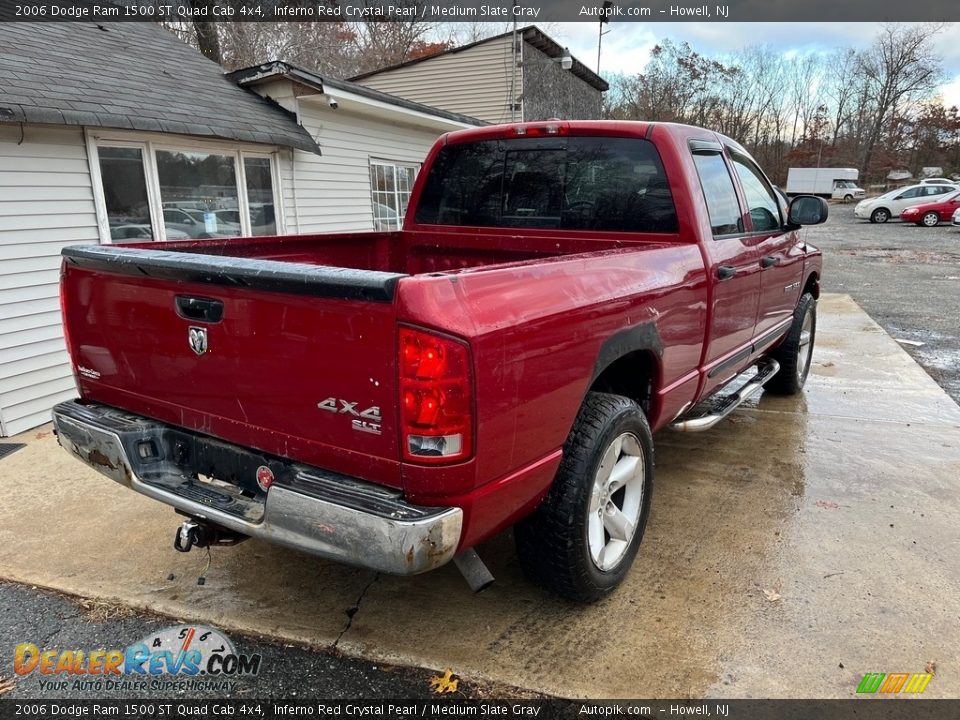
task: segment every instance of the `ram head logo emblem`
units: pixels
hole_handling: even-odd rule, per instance
[[[202,355],[208,350],[208,344],[207,329],[200,327],[189,327],[188,335],[188,339],[190,347],[197,356]]]

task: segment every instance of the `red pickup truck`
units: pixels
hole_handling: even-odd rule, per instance
[[[795,394],[805,383],[814,337],[822,257],[797,231],[827,218],[826,202],[806,195],[787,204],[740,144],[706,129],[662,123],[552,121],[480,128],[443,135],[418,176],[401,231],[71,247],[63,251],[61,295],[65,332],[81,399],[54,408],[55,429],[64,448],[116,481],[173,507],[187,518],[174,534],[178,550],[254,537],[386,573],[415,574],[454,560],[475,588],[492,580],[472,547],[512,525],[522,566],[531,578],[570,599],[593,601],[615,588],[630,568],[648,520],[653,476],[653,431],[707,429],[758,389]]]

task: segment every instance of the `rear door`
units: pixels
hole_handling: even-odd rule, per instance
[[[705,392],[717,386],[733,375],[736,368],[747,357],[754,334],[760,291],[760,270],[757,243],[747,230],[744,215],[733,179],[721,145],[713,141],[691,140],[691,149],[709,215],[712,237],[708,242],[708,276],[712,284],[711,311],[712,324],[709,329],[705,365],[707,373]]]

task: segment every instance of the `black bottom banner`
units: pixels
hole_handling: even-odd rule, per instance
[[[429,701],[382,700],[373,701],[354,700],[162,700],[140,701],[108,700],[60,701],[0,700],[0,720],[19,718],[160,718],[183,719],[221,717],[240,718],[332,717],[337,718],[439,718],[462,717],[489,718],[716,718],[720,720],[811,720],[852,718],[858,720],[953,720],[960,717],[960,700],[938,700],[915,698],[828,700],[660,700],[575,701],[571,700],[478,701],[443,698]]]

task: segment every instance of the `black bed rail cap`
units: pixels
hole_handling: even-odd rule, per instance
[[[177,280],[313,296],[389,303],[393,301],[397,282],[406,274],[300,263],[114,246],[88,245],[66,247],[61,252],[66,262],[75,266],[108,272],[162,279]]]

